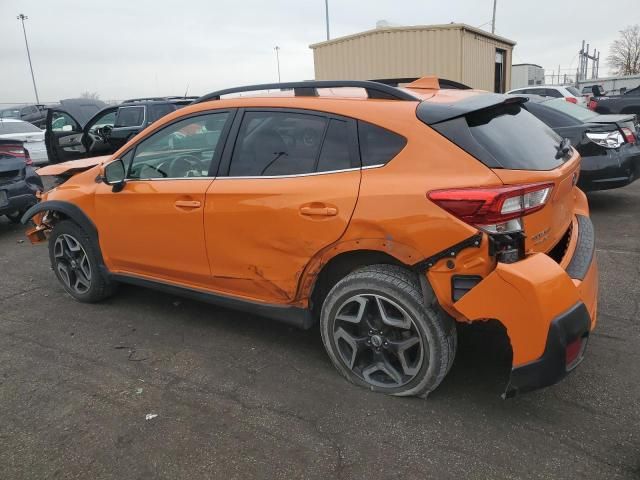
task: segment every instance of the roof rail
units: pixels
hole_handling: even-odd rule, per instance
[[[381,83],[370,81],[342,80],[325,80],[317,81],[288,82],[282,83],[263,84],[231,88],[223,90],[216,91],[203,96],[192,103],[200,103],[213,100],[219,100],[221,96],[236,93],[266,90],[276,90],[293,89],[295,95],[300,97],[307,96],[313,97],[318,96],[317,88],[342,88],[347,87],[358,88],[362,88],[366,91],[369,98],[408,101],[417,101],[422,100],[408,92]]]
[[[408,84],[420,79],[422,77],[409,77],[405,78],[376,79],[371,81],[382,83],[388,85],[397,87],[401,84]],[[447,79],[441,78],[437,78],[441,89],[459,89],[463,90],[470,89],[472,88],[462,83]]]

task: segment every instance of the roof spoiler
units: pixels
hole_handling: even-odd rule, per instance
[[[523,96],[489,93],[480,93],[457,101],[445,102],[441,103],[426,101],[421,102],[417,109],[417,115],[420,120],[429,125],[431,125],[449,120],[466,115],[470,113],[488,109],[502,105],[515,104],[521,104],[527,102],[528,98]]]

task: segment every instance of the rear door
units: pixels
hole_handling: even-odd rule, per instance
[[[357,200],[360,181],[360,164],[357,146],[357,129],[353,120],[308,110],[270,109],[247,109],[239,112],[231,132],[235,140],[225,149],[220,173],[207,192],[205,212],[205,235],[215,289],[229,294],[270,303],[287,303],[294,299],[301,274],[311,258],[321,250],[339,239],[347,228]]]

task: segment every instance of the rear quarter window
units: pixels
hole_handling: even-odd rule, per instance
[[[360,154],[363,167],[384,165],[394,158],[405,146],[407,142],[404,137],[381,127],[362,121],[358,121],[358,134]]]

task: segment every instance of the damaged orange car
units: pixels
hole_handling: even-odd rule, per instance
[[[48,240],[51,264],[64,289],[78,301],[96,302],[112,294],[119,281],[151,287],[242,310],[307,328],[319,321],[323,343],[336,369],[354,384],[387,394],[425,396],[439,385],[454,362],[457,344],[456,323],[496,320],[505,327],[514,356],[507,396],[556,383],[580,363],[596,320],[598,279],[593,228],[585,195],[576,187],[581,160],[574,148],[521,107],[526,98],[469,90],[440,89],[437,79],[426,77],[401,88],[367,81],[314,81],[244,87],[214,92],[155,122],[113,155],[44,167],[39,173],[58,176],[58,182],[22,219],[36,224],[28,234],[33,243]]]

